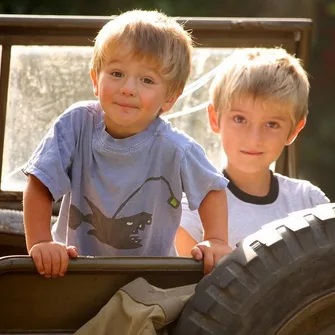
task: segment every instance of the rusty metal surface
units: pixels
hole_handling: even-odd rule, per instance
[[[185,23],[186,28],[205,27],[210,30],[217,29],[222,29],[222,27],[227,30],[236,29],[233,27],[241,27],[249,29],[251,26],[257,29],[260,27],[267,29],[284,30],[290,31],[296,28],[309,27],[312,21],[308,18],[276,18],[222,17],[176,17],[176,20],[181,23]],[[116,16],[74,16],[68,15],[64,16],[50,15],[28,15],[6,14],[0,14],[0,27],[16,27],[21,26],[27,28],[41,28],[45,27],[52,28],[63,28],[67,29],[72,28],[79,30],[86,28],[95,28],[100,27]]]
[[[203,264],[190,258],[170,257],[79,257],[75,260],[70,260],[67,273],[64,277],[51,279],[44,278],[37,273],[30,257],[18,256],[0,258],[0,286],[7,289],[0,289],[0,334],[15,334],[72,333],[93,317],[121,287],[140,277],[146,279],[150,284],[160,288],[169,288],[195,284],[200,281],[203,276]]]

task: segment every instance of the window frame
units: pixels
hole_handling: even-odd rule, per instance
[[[2,172],[7,102],[8,96],[8,86],[10,74],[11,48],[16,45],[83,46],[93,46],[93,42],[97,33],[105,23],[109,21],[111,17],[103,16],[49,16],[27,15],[0,15],[0,45],[2,46],[0,68],[0,177]],[[308,63],[311,39],[312,25],[312,19],[268,18],[231,18],[217,17],[213,18],[187,17],[178,17],[178,22],[183,23],[186,30],[191,30],[197,47],[220,48],[255,47],[259,46],[268,47],[281,46],[301,59],[306,69]],[[299,145],[299,140],[286,148],[276,163],[276,172],[292,177],[296,177],[298,170],[297,156]],[[0,208],[22,210],[22,192],[4,191],[0,189]],[[55,204],[53,212],[57,213],[59,204]]]

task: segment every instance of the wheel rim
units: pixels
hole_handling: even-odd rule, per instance
[[[335,299],[335,292],[332,292],[321,297],[315,300],[307,305],[288,320],[285,323],[276,333],[276,335],[330,335],[335,334],[335,317],[334,313]]]

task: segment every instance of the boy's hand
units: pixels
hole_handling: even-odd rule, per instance
[[[227,244],[227,243],[221,240],[217,239],[210,239],[197,244],[191,251],[192,257],[198,260],[204,260],[204,273],[209,274],[213,269],[216,263],[225,255],[231,252],[232,250]]]
[[[61,243],[50,241],[45,242],[40,242],[36,244],[30,249],[29,254],[33,260],[37,270],[40,274],[45,276],[46,278],[62,276],[64,275],[67,269],[68,265],[69,257],[76,258],[78,255],[77,249],[73,246],[68,246],[68,247]]]

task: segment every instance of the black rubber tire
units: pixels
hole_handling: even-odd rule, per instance
[[[335,290],[335,203],[318,206],[312,209],[296,212],[281,220],[275,221],[266,225],[260,230],[244,239],[231,254],[222,258],[212,273],[201,280],[197,286],[194,296],[189,300],[180,317],[172,335],[235,335],[269,335],[276,334],[283,325],[300,311],[318,298],[327,296]],[[292,334],[320,334],[315,332],[317,320],[313,320],[305,330],[292,332]],[[335,316],[335,302],[331,310]],[[334,318],[331,322],[335,323]]]

